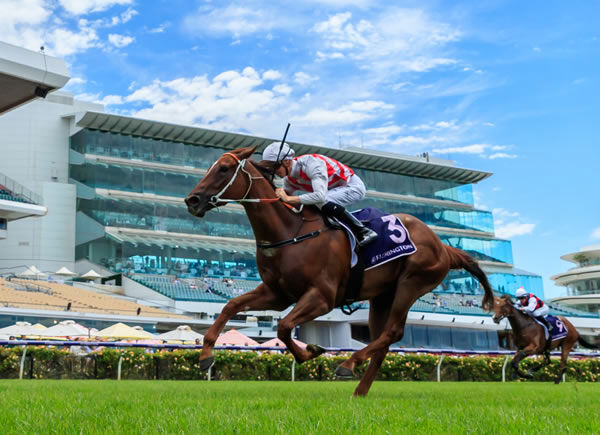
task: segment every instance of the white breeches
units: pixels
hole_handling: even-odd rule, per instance
[[[532,314],[534,317],[545,316],[549,313],[549,309],[547,305],[543,305],[543,306],[533,311]]]
[[[327,196],[326,198],[327,202],[332,202],[340,205],[346,207],[364,198],[366,191],[365,185],[355,173],[349,180],[347,184],[343,186],[333,188],[327,191]]]

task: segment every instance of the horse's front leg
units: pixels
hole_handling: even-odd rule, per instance
[[[519,368],[519,363],[533,353],[526,348],[518,351],[515,355],[511,362],[512,367],[514,372],[520,377],[526,379],[532,379],[533,375],[526,373],[521,372]]]
[[[316,357],[325,352],[325,349],[317,345],[311,344],[307,345],[306,349],[302,349],[295,343],[291,337],[291,331],[298,325],[305,323],[331,311],[333,308],[333,302],[329,303],[323,295],[323,292],[316,287],[312,287],[307,292],[302,295],[288,315],[279,321],[278,326],[278,337],[287,347],[294,356],[296,361],[300,363]]]
[[[202,350],[200,358],[200,370],[207,370],[214,362],[213,352],[214,344],[228,321],[240,311],[259,310],[275,310],[279,311],[284,309],[290,305],[263,283],[262,283],[253,290],[228,301],[214,323],[209,329],[204,338]]]

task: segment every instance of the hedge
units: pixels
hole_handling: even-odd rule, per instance
[[[139,348],[118,349],[106,348],[84,356],[77,356],[64,349],[29,346],[24,367],[24,378],[49,379],[116,379],[119,359],[123,354],[121,379],[152,379],[197,380],[206,379],[206,373],[199,370],[199,350],[178,350],[149,353]],[[215,364],[212,370],[213,379],[222,380],[290,380],[293,357],[288,353],[275,353],[247,351],[215,351]],[[494,357],[482,356],[446,356],[442,362],[441,375],[442,381],[501,381],[505,356]],[[403,381],[435,381],[439,355],[389,353],[384,361],[378,375],[378,380]],[[322,356],[295,367],[295,380],[336,380],[335,368],[351,354],[346,353],[333,356]],[[569,359],[566,379],[587,382],[600,382],[600,359]],[[0,378],[18,378],[23,347],[0,347]],[[552,357],[552,364],[538,371],[533,381],[551,381],[557,376],[560,360]],[[529,358],[520,364],[523,372],[540,361]],[[361,376],[368,364],[364,364],[355,370],[356,375]],[[507,379],[511,374],[510,364],[507,368]]]

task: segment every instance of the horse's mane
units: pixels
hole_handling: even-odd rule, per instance
[[[259,162],[255,161],[252,159],[247,159],[261,174],[269,183],[275,191],[276,187],[273,181],[273,172],[274,162],[264,160]]]

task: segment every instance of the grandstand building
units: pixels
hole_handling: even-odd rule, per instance
[[[582,248],[577,252],[564,255],[560,258],[576,265],[567,271],[553,276],[552,277],[556,284],[562,286],[566,287],[566,295],[555,298],[551,301],[562,304],[561,305],[596,314],[600,314],[600,245],[590,245]]]
[[[47,214],[39,219],[12,222],[10,237],[0,241],[0,272],[24,265],[33,265],[46,274],[64,266],[81,274],[92,268],[115,284],[87,288],[126,304],[132,304],[173,313],[173,319],[131,317],[131,312],[119,312],[112,301],[102,309],[90,302],[78,301],[78,311],[64,314],[63,303],[77,296],[63,287],[49,290],[55,299],[41,297],[28,304],[13,293],[24,288],[5,283],[0,288],[0,321],[3,314],[17,320],[68,316],[84,324],[108,318],[129,322],[139,320],[154,330],[178,321],[177,315],[187,316],[186,323],[206,329],[230,298],[254,288],[259,283],[255,260],[255,243],[249,223],[240,205],[229,205],[198,219],[189,214],[183,200],[213,163],[224,151],[245,146],[257,146],[257,157],[271,139],[104,113],[102,106],[77,100],[70,94],[57,92],[0,116],[0,148],[2,152],[0,171],[41,196],[40,205],[47,208]],[[353,148],[340,149],[290,142],[297,154],[318,153],[329,155],[351,166],[367,184],[367,196],[356,208],[370,206],[393,212],[405,212],[422,219],[449,245],[465,250],[479,261],[495,290],[512,294],[521,285],[543,298],[542,277],[514,268],[511,242],[495,237],[492,213],[474,207],[472,185],[489,177],[491,173],[457,167],[448,160],[400,155]],[[498,349],[503,334],[480,307],[481,293],[477,281],[465,272],[453,271],[434,293],[419,299],[410,313],[405,337],[399,345],[410,347],[450,347],[466,349]],[[348,318],[338,310],[300,327],[299,339],[323,345],[349,347],[368,340],[366,329],[368,309],[360,309]],[[246,326],[245,333],[260,340],[275,336],[277,320],[286,313],[255,312],[238,315],[228,326]],[[598,318],[581,316],[574,321],[576,326],[590,330]]]

